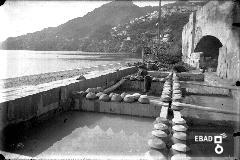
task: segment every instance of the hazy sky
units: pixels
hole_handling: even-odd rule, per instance
[[[1,23],[0,38],[0,42],[5,40],[8,37],[12,37],[41,30],[48,27],[54,27],[66,22],[71,19],[78,17],[81,17],[104,4],[109,3],[109,1],[88,1],[90,2],[84,1],[6,1],[4,5],[0,7],[0,17]],[[134,4],[141,6],[157,6],[159,1],[145,1],[141,2],[135,1]],[[174,1],[163,1],[162,4],[163,5]]]

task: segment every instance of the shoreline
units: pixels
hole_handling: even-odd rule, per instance
[[[42,50],[11,50],[1,49],[0,47],[0,54],[1,56],[1,51],[4,52],[13,52],[17,51],[24,52],[24,53],[35,52],[37,54],[53,54],[57,53],[60,54],[58,53],[65,55],[71,54],[82,55],[114,55],[112,56],[116,55],[118,56],[121,55],[126,55],[132,57],[137,57],[134,54],[126,52],[97,52],[91,51],[93,52],[87,51],[73,51],[61,50],[57,51],[51,50],[47,51],[49,50],[44,51]]]
[[[4,79],[0,79],[0,89],[4,89],[17,87],[24,86],[36,85],[50,82],[74,77],[83,75],[89,73],[87,72],[96,71],[103,71],[109,69],[111,66],[111,69],[117,69],[127,65],[127,62],[120,62],[118,63],[113,63],[105,65],[99,65],[90,67],[80,68],[75,69],[67,70],[52,72],[45,73],[32,75],[29,75],[18,77]]]

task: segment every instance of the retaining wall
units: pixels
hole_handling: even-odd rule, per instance
[[[204,81],[204,74],[200,73],[193,73],[184,72],[180,73],[177,73],[177,75],[180,81]],[[170,72],[153,71],[152,71],[148,71],[148,74],[155,77],[160,78],[165,78]]]
[[[201,84],[190,82],[181,82],[181,86],[183,89],[185,94],[196,94],[200,95],[198,94],[205,95],[212,95],[229,96],[233,96],[232,93],[232,89],[234,88],[230,89],[232,88],[217,87],[217,86],[214,87],[210,85]]]
[[[237,88],[235,87],[229,87],[213,86],[200,83],[188,82],[184,81],[180,81],[181,87],[184,93],[185,94],[189,94],[208,95],[212,95],[227,96],[232,96],[235,100],[239,93],[237,92]],[[126,80],[119,88],[119,90],[123,91],[127,90],[127,91],[131,90],[132,91],[143,91],[144,89],[144,82],[142,81],[134,81]],[[151,87],[151,91],[150,89],[151,94],[157,95],[161,95],[161,94],[163,87],[164,82],[160,82],[152,82]]]
[[[151,103],[149,104],[142,104],[138,102],[129,103],[121,102],[104,102],[97,99],[98,100],[89,100],[83,97],[77,97],[79,98],[75,98],[75,105],[74,110],[87,111],[94,112],[98,112],[116,114],[129,115],[133,116],[150,117],[158,117],[161,110],[161,105]]]
[[[139,91],[143,92],[144,90],[144,81],[132,81],[128,80],[124,82],[119,88],[119,90],[128,91]],[[159,81],[161,82],[152,82],[151,85],[151,90],[150,88],[151,93],[158,96],[161,95],[161,94],[163,87],[164,82],[162,81],[163,82]]]

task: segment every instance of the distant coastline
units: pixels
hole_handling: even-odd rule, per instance
[[[19,50],[0,50],[0,57],[1,57],[0,61],[1,65],[0,70],[0,80],[31,75],[37,75],[45,73],[49,73],[70,70],[79,69],[96,66],[112,64],[119,63],[134,61],[138,59],[129,54],[125,53],[108,53],[92,52],[70,51],[41,51]]]
[[[113,55],[116,54],[114,55],[121,54],[129,55],[132,53],[120,52],[105,52],[93,51],[89,51],[71,50],[67,51],[69,50],[28,50],[24,49],[20,50],[16,49],[4,49],[0,48],[0,51],[19,51],[24,52],[24,51],[29,52],[38,52],[43,54],[49,52],[57,53],[57,52],[61,53],[62,52],[71,53],[71,52],[75,53],[73,52],[83,55],[87,55],[92,54],[90,55],[94,54],[99,55],[99,54],[104,55],[109,55],[109,54]],[[1,52],[0,53],[1,55]]]

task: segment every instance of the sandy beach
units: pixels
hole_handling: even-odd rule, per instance
[[[0,80],[0,88],[4,89],[5,88],[11,88],[23,86],[36,85],[64,79],[71,78],[82,75],[89,73],[87,72],[96,71],[101,71],[109,69],[118,69],[122,67],[127,65],[127,63],[123,62],[119,62],[121,63],[110,63],[106,65],[100,65],[89,67],[82,68],[69,70],[62,71],[56,72],[52,72],[40,74],[32,75],[25,76],[12,78],[4,79]]]

